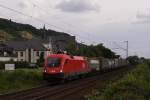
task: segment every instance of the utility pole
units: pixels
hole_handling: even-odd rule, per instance
[[[84,46],[84,42],[81,41],[81,51],[82,49],[81,53],[82,51],[82,57],[84,54],[83,48]]]
[[[128,41],[124,41],[126,42],[126,58],[128,58],[128,55],[129,43]]]
[[[51,53],[53,53],[53,45],[52,47],[53,43],[52,45],[52,40],[50,36],[49,37],[49,42],[48,47]]]

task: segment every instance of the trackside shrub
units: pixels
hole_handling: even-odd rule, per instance
[[[17,69],[14,71],[7,71],[1,70],[0,73],[0,94],[12,92],[26,89],[37,86],[43,83],[42,74],[42,69]]]
[[[107,87],[106,88],[103,92],[99,92],[98,96],[97,94],[96,96],[93,92],[90,96],[89,95],[87,99],[90,100],[150,100],[150,68],[149,63],[145,63],[145,64],[138,65],[136,69],[135,69],[131,72],[130,72],[126,75],[120,80],[112,84],[111,84]]]

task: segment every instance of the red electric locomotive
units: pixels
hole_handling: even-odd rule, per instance
[[[49,80],[55,80],[59,79],[60,80],[71,79],[81,75],[85,75],[86,73],[90,72],[91,69],[90,68],[87,61],[84,57],[76,56],[72,56],[65,54],[54,54],[47,56],[47,58],[45,60],[44,71],[43,73],[44,79]]]

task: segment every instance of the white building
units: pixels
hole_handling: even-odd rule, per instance
[[[31,63],[37,63],[37,61],[40,57],[42,54],[45,58],[49,53],[50,51],[46,48],[45,48],[41,42],[34,40],[29,40],[27,41],[16,41],[8,42],[2,45],[1,43],[0,48],[0,61],[7,61],[11,60],[18,61],[25,61]]]

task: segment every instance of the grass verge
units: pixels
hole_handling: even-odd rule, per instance
[[[137,66],[137,68],[130,72],[121,79],[116,82],[114,82],[110,84],[102,91],[96,90],[90,94],[87,98],[89,100],[150,100],[150,63],[146,62],[148,63],[142,64]]]
[[[37,86],[43,83],[42,74],[42,69],[40,68],[38,69],[17,69],[14,71],[7,71],[1,70],[0,73],[0,94],[2,94],[14,92],[27,89]]]

